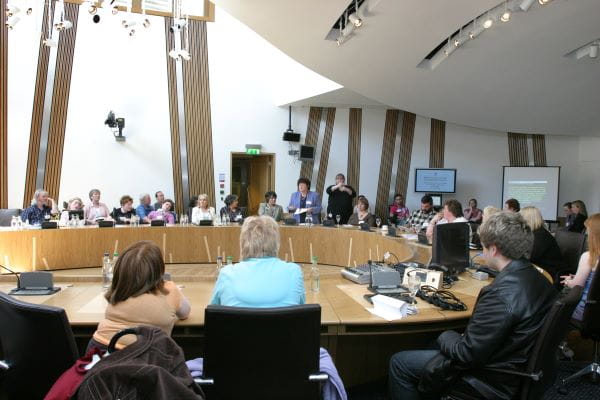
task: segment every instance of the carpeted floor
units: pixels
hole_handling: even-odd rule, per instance
[[[600,399],[600,384],[593,384],[588,378],[582,378],[567,386],[568,392],[566,395],[560,395],[554,387],[549,389],[544,396],[544,400],[596,400]],[[349,400],[388,400],[387,382],[381,381],[352,388],[348,390],[348,396]],[[561,362],[559,368],[558,381],[576,372],[587,365],[587,363],[577,362]]]

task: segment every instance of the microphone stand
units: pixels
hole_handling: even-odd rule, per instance
[[[0,264],[0,268],[2,268],[4,269],[15,276],[17,280],[17,289],[21,288],[20,279],[19,274],[15,272],[9,268],[5,266],[1,265]]]

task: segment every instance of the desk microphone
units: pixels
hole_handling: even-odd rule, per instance
[[[7,267],[2,265],[0,265],[0,267],[4,269],[15,276],[17,280],[17,288],[19,288],[21,287],[19,274],[13,271]]]

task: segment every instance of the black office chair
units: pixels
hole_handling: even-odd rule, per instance
[[[576,272],[581,255],[584,251],[585,245],[585,234],[560,230],[556,232],[555,238],[562,254],[564,263],[564,267],[559,269],[557,272],[557,276],[567,275]]]
[[[600,382],[600,357],[599,353],[600,331],[600,273],[596,272],[590,286],[586,300],[582,322],[573,320],[572,323],[580,330],[582,338],[594,340],[594,351],[593,362],[589,365],[576,373],[562,380],[562,392],[566,391],[565,385],[582,376],[589,374],[594,383]]]
[[[0,227],[7,227],[11,226],[11,221],[13,216],[19,216],[21,211],[20,209],[0,209]]]
[[[74,364],[79,356],[71,328],[64,310],[60,308],[31,304],[20,301],[0,292],[0,341],[3,352],[3,358],[0,362],[0,398],[13,399],[39,399],[43,398],[60,375]]]
[[[320,316],[321,309],[319,304],[310,304],[280,308],[244,308],[209,305],[205,311],[205,349],[203,371],[203,377],[195,381],[203,386],[208,399],[228,400],[233,399],[272,399],[303,400],[318,399],[320,395],[320,382],[327,380],[327,375],[319,373]]]
[[[518,394],[513,398],[524,400],[541,399],[548,388],[554,384],[557,374],[559,344],[565,337],[569,328],[569,323],[572,314],[581,297],[582,291],[581,286],[574,286],[566,296],[558,298],[548,313],[537,339],[524,372],[491,368],[485,368],[484,370],[513,376],[515,379],[522,378],[522,382]],[[476,395],[471,391],[453,390],[447,396],[447,400],[468,400],[479,399],[482,397]],[[468,387],[469,375],[462,377],[461,387]]]

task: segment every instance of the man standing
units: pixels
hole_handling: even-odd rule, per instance
[[[165,200],[165,196],[163,192],[162,191],[158,191],[155,193],[155,197],[156,201],[154,204],[154,210],[158,210],[162,209],[162,206]]]
[[[421,200],[421,208],[413,212],[407,221],[407,226],[415,225],[417,229],[420,229],[424,223],[428,223],[432,220],[436,213],[433,208],[433,198],[429,195],[424,195]]]
[[[526,258],[533,243],[533,234],[521,214],[505,211],[493,215],[478,229],[487,266],[499,272],[493,282],[481,290],[470,320],[462,335],[454,331],[443,332],[437,339],[438,350],[405,351],[395,354],[390,361],[390,372],[389,376],[391,399],[419,399],[424,395],[441,394],[457,381],[478,397],[508,399],[515,396],[521,381],[505,374],[484,370],[488,368],[523,371],[531,354],[536,339],[555,298],[554,289],[545,277],[536,270]],[[470,378],[467,382],[458,381],[462,371],[467,371]]]
[[[330,213],[334,219],[336,215],[340,215],[340,224],[346,224],[353,211],[352,200],[356,195],[355,190],[350,186],[345,184],[345,176],[340,173],[335,176],[336,184],[329,186],[326,190],[326,192],[329,196],[327,211],[328,216]]]

